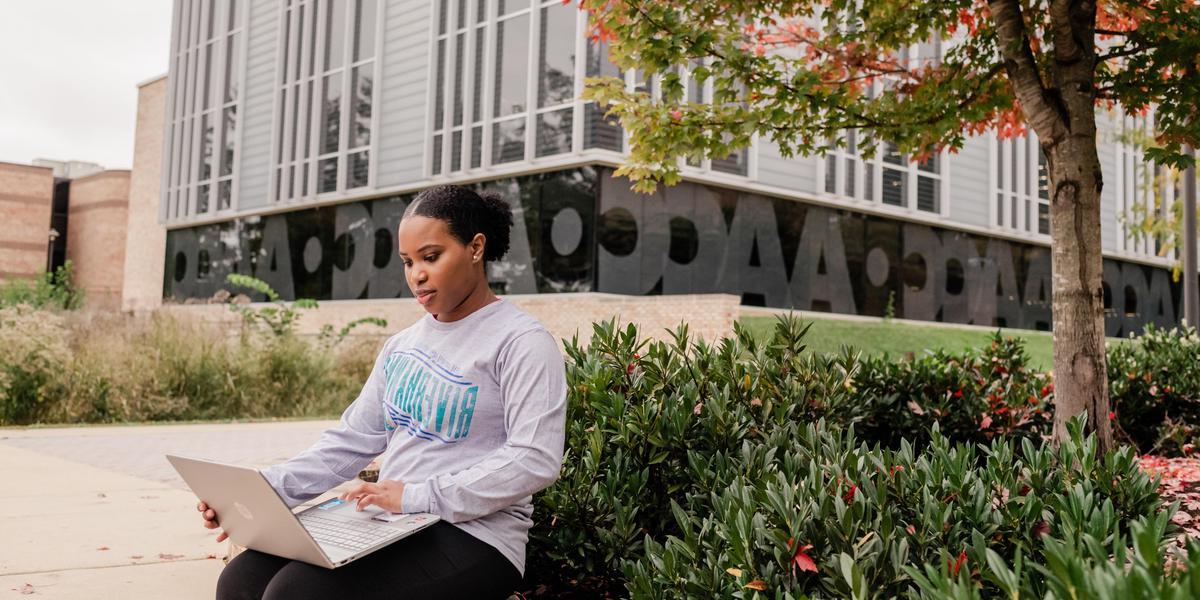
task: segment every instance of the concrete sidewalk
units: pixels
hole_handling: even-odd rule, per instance
[[[215,542],[216,533],[202,528],[196,508],[196,499],[162,456],[169,452],[257,466],[270,465],[308,447],[333,421],[301,421],[272,423],[193,425],[164,425],[39,429],[0,429],[0,546],[0,599],[12,597],[77,598],[212,598],[228,547]]]

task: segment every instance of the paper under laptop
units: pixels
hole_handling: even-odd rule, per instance
[[[342,566],[413,534],[437,522],[440,517],[428,513],[394,514],[373,506],[358,512],[355,503],[333,499],[294,513],[257,469],[202,459],[167,455],[168,460],[196,495],[216,511],[222,528],[235,543],[262,552],[329,568]]]

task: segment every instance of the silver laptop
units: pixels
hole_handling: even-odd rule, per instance
[[[434,524],[440,517],[428,513],[394,514],[372,506],[357,512],[355,503],[333,498],[295,514],[257,469],[167,454],[168,460],[198,497],[216,511],[222,529],[238,544],[262,552],[332,569],[349,563]]]

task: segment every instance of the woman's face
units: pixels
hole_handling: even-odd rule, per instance
[[[405,275],[408,286],[420,304],[430,313],[436,315],[450,313],[462,303],[478,284],[478,279],[483,277],[482,258],[484,239],[480,233],[468,244],[464,244],[451,233],[445,221],[418,215],[410,215],[402,220],[398,230],[399,254],[405,266]]]

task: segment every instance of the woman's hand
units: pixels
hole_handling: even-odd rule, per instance
[[[214,529],[219,527],[219,523],[215,511],[209,507],[205,502],[200,501],[196,509],[201,512],[204,523],[204,527],[210,529]],[[222,530],[216,538],[216,542],[222,542],[229,536]]]
[[[357,510],[361,511],[368,506],[374,505],[390,512],[398,513],[402,512],[401,502],[404,489],[404,483],[393,480],[383,480],[377,483],[360,483],[339,497],[344,501],[357,501]]]

